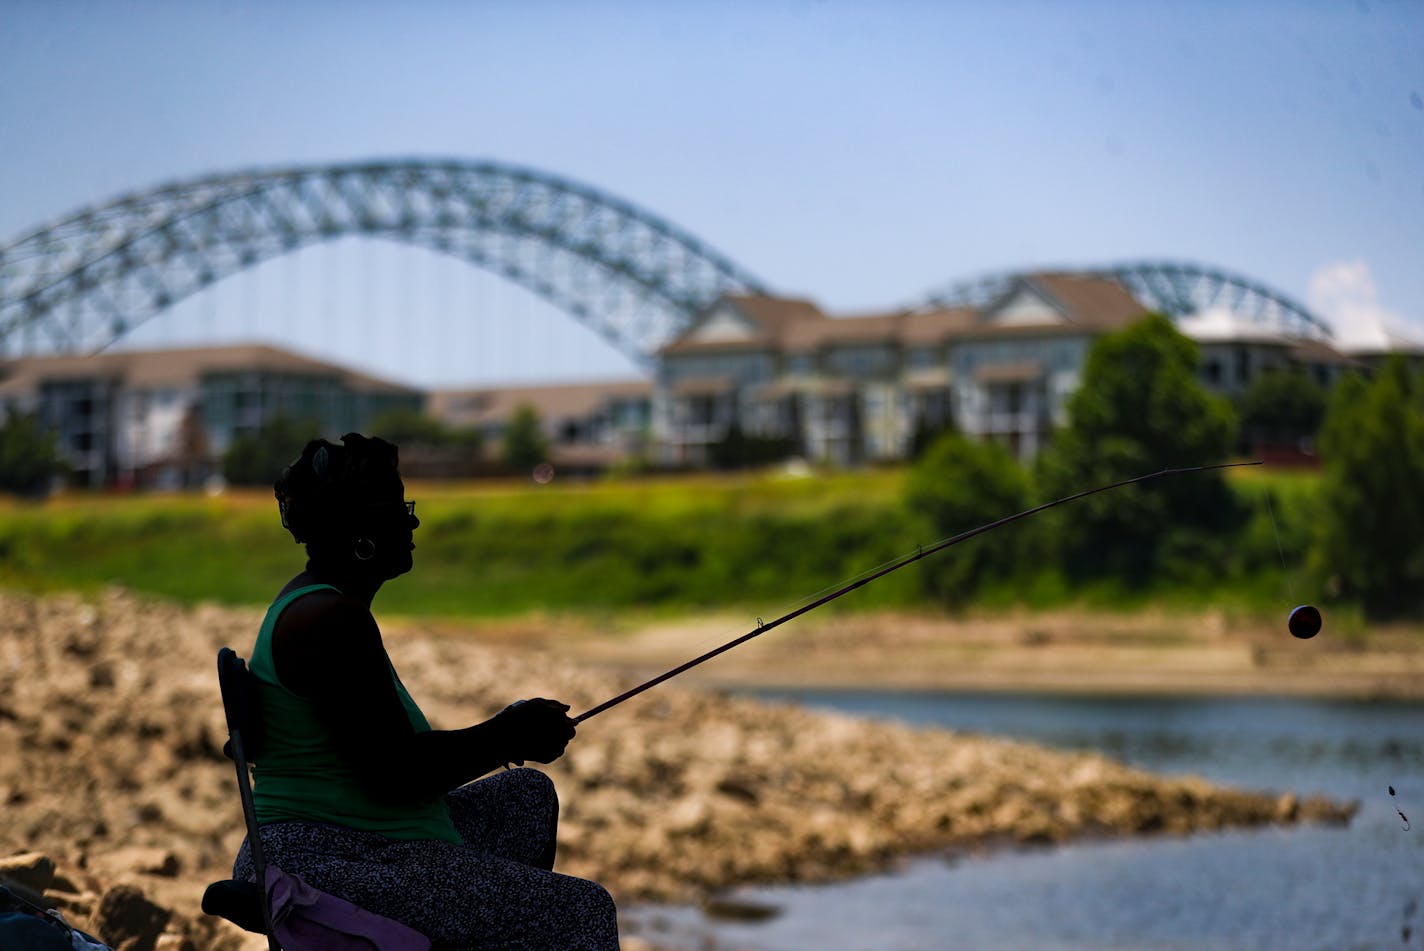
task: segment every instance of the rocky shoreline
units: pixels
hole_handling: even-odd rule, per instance
[[[1092,754],[1068,754],[1012,742],[815,712],[668,684],[586,722],[563,760],[549,768],[563,800],[559,870],[603,882],[620,902],[704,900],[735,884],[827,880],[883,868],[898,857],[944,849],[1061,842],[1088,836],[1170,834],[1274,823],[1349,821],[1354,804],[1224,789],[1195,778],[1153,776]],[[0,854],[71,919],[117,947],[228,951],[253,944],[238,929],[202,916],[197,903],[206,882],[225,877],[243,830],[229,762],[219,752],[225,735],[215,673],[215,650],[225,644],[247,653],[261,613],[212,607],[184,608],[114,590],[94,599],[0,594]],[[485,717],[519,696],[554,696],[585,710],[630,685],[624,677],[560,661],[552,650],[492,647],[414,624],[388,631],[389,649],[402,677],[436,725],[459,726]],[[159,911],[139,914],[139,900]]]

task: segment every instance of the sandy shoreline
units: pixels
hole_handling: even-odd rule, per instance
[[[1397,624],[1343,635],[1328,628],[1313,640],[1297,640],[1268,620],[1229,618],[1217,612],[1117,614],[1055,612],[960,618],[890,614],[848,615],[799,620],[751,641],[680,676],[680,683],[711,687],[877,689],[1076,693],[1110,695],[1250,695],[1364,699],[1424,699],[1424,627]],[[655,624],[617,633],[584,630],[560,640],[557,646],[582,662],[637,678],[653,677],[748,630],[744,618],[717,617]],[[510,635],[481,627],[477,634],[498,640]]]

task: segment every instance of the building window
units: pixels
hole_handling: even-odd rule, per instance
[[[695,396],[688,399],[688,409],[689,421],[696,425],[707,425],[713,422],[715,417],[715,403],[713,398],[709,396]]]
[[[908,362],[911,370],[922,370],[932,368],[935,363],[935,354],[933,348],[927,347],[915,347],[910,350]]]

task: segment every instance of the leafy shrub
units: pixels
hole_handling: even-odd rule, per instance
[[[500,459],[507,470],[517,473],[527,473],[540,463],[548,460],[550,447],[548,438],[543,430],[539,414],[532,405],[524,404],[518,406],[504,432]]]
[[[257,433],[236,435],[223,457],[222,468],[224,479],[231,485],[271,487],[284,468],[297,458],[308,441],[321,435],[319,423],[309,420],[294,420],[281,415],[270,418]]]
[[[710,464],[715,468],[725,470],[760,467],[787,459],[796,453],[796,443],[793,439],[747,435],[735,422],[721,440],[708,447]]]
[[[992,442],[976,442],[956,433],[941,435],[912,468],[907,482],[906,501],[910,509],[926,520],[937,538],[949,537],[1028,508],[1031,497],[1029,476],[1002,445]],[[1034,534],[1030,525],[1014,525],[991,537],[975,539],[927,559],[922,575],[927,590],[939,601],[959,605],[985,585],[1028,573],[1029,539]]]
[[[1316,559],[1317,570],[1332,579],[1343,596],[1358,599],[1370,615],[1418,614],[1424,607],[1424,471],[1424,380],[1400,357],[1392,358],[1371,382],[1354,375],[1339,382],[1332,396],[1321,436],[1324,481],[1320,512],[1321,536]]]
[[[381,413],[372,420],[365,429],[368,435],[379,437],[404,449],[415,447],[468,449],[472,455],[478,455],[483,443],[483,434],[479,429],[451,427],[440,420],[416,410],[397,408]]]
[[[31,497],[41,496],[47,492],[52,481],[67,472],[67,466],[58,454],[53,434],[45,431],[35,416],[28,414],[10,414],[0,425],[0,491]]]
[[[1242,397],[1240,405],[1240,420],[1241,432],[1248,445],[1298,446],[1309,443],[1317,434],[1323,421],[1328,396],[1324,388],[1299,371],[1276,371],[1260,374],[1250,385]]]
[[[1068,403],[1070,421],[1038,459],[1039,482],[1046,496],[1055,497],[1165,469],[1216,463],[1227,458],[1235,443],[1236,419],[1229,401],[1206,392],[1196,379],[1198,348],[1163,316],[1151,315],[1125,329],[1099,338],[1088,354],[1080,386]],[[1055,511],[1054,522],[1064,570],[1076,579],[1113,578],[1136,588],[1186,572],[1195,580],[1203,564],[1210,565],[1229,548],[1229,537],[1239,523],[1241,511],[1220,472],[1208,472],[1150,482],[1092,496]]]

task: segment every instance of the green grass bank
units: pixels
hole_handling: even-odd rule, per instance
[[[498,617],[537,611],[588,613],[640,611],[680,613],[715,607],[743,607],[767,617],[937,539],[903,500],[903,469],[796,477],[772,474],[612,480],[540,486],[525,482],[410,485],[408,495],[420,503],[415,572],[382,590],[382,610],[407,615]],[[219,495],[66,495],[41,504],[0,501],[0,585],[27,590],[96,590],[112,583],[182,601],[261,605],[304,563],[304,553],[281,528],[270,493],[235,491]],[[1290,590],[1309,545],[1319,481],[1313,473],[1237,469],[1230,479],[1248,508],[1228,564],[1201,565],[1199,577],[1166,579],[1143,590],[1125,591],[1111,581],[1070,589],[1052,566],[1027,565],[1017,581],[980,592],[971,606],[993,609],[1020,604],[1044,608],[1075,604],[1130,610],[1149,604],[1190,608],[1210,603],[1238,610],[1278,612],[1289,596],[1309,601],[1310,592]],[[923,576],[938,558],[973,558],[975,547],[996,544],[990,533],[878,581],[838,602],[843,610],[936,609],[923,592]],[[985,512],[985,522],[1009,513]]]

